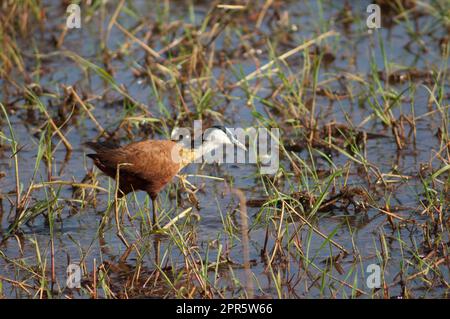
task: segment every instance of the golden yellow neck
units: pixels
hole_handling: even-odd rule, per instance
[[[196,158],[197,157],[196,150],[192,150],[181,147],[180,148],[179,153],[181,161],[180,168],[180,170],[189,164],[193,162]]]
[[[219,146],[221,145],[219,144],[214,144],[216,143],[209,141],[207,141],[204,143],[199,147],[193,150],[185,148],[182,145],[178,144],[178,151],[180,166],[180,170],[187,165],[202,157],[205,154],[210,152]]]

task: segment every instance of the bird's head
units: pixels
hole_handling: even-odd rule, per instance
[[[235,145],[240,148],[246,151],[247,150],[245,146],[239,141],[231,131],[231,130],[223,126],[217,125],[213,126],[205,131],[204,136],[204,140],[219,144],[220,145]]]

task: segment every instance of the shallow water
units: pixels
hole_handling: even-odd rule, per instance
[[[336,17],[344,6],[344,2],[324,1],[321,10],[315,2],[289,1],[280,4],[282,12],[289,11],[289,29],[294,25],[299,31],[280,30],[291,35],[290,46],[295,47],[325,31],[336,29],[341,35],[324,41],[336,59],[318,72],[318,83],[345,74],[354,74],[370,82],[370,56],[374,55],[378,70],[383,70],[383,55],[380,48],[378,34],[385,47],[387,60],[393,68],[401,66],[421,70],[439,69],[443,63],[436,40],[445,36],[448,29],[441,27],[420,38],[426,45],[427,53],[413,40],[410,53],[404,47],[411,40],[405,21],[369,34],[365,25],[367,0],[351,6],[357,19],[346,33],[341,25],[335,25]],[[343,274],[332,267],[329,274],[365,290],[366,265],[380,263],[380,232],[388,238],[389,260],[384,269],[384,279],[388,284],[394,281],[404,259],[413,260],[412,252],[400,247],[398,237],[409,247],[420,246],[423,240],[422,230],[416,225],[409,225],[393,231],[386,222],[386,217],[371,207],[367,212],[347,212],[338,210],[322,213],[314,223],[325,235],[336,231],[332,239],[351,252],[354,241],[360,253],[360,258],[344,258],[341,263]],[[47,17],[44,33],[37,29],[25,39],[18,40],[28,69],[36,68],[35,51],[48,56],[39,61],[46,70],[38,79],[40,87],[62,95],[62,85],[71,85],[92,97],[101,96],[109,89],[103,99],[92,99],[93,115],[107,131],[114,131],[126,113],[120,96],[92,71],[89,77],[71,60],[66,57],[51,44],[64,20],[64,8],[51,1],[44,1]],[[98,238],[99,223],[110,199],[106,193],[98,192],[96,206],[88,205],[84,208],[74,203],[78,214],[71,214],[72,189],[62,185],[58,199],[60,218],[55,222],[54,237],[57,287],[65,287],[67,261],[79,261],[82,257],[90,277],[94,263],[116,262],[126,248],[116,235],[114,220],[105,233],[106,251],[101,249]],[[358,129],[386,136],[367,140],[367,159],[386,174],[393,169],[403,175],[416,176],[421,164],[430,163],[439,168],[439,158],[433,155],[441,148],[436,133],[442,122],[437,112],[416,122],[416,143],[407,143],[403,150],[398,151],[392,132],[378,121],[370,121]],[[237,263],[244,263],[241,242],[225,231],[222,218],[238,207],[238,200],[226,193],[223,181],[192,176],[187,179],[202,190],[197,193],[200,220],[189,219],[187,228],[195,237],[200,255],[215,261],[218,249],[206,249],[215,239],[230,250],[230,259]],[[82,143],[97,138],[98,131],[92,121],[80,111],[64,129],[64,135],[75,148],[68,159],[63,145],[58,145],[54,153],[52,175],[55,180],[81,181],[92,167]],[[9,117],[21,149],[19,155],[19,170],[22,187],[27,187],[33,174],[39,140],[39,128],[46,120],[36,111],[30,120],[21,101],[10,106]],[[134,77],[131,68],[144,61],[145,53],[135,43],[123,57],[111,62],[116,82],[125,86],[129,95],[146,105],[154,118],[163,119],[166,115],[158,105],[151,83]],[[23,239],[21,252],[16,238],[9,239],[0,249],[8,259],[16,259],[28,265],[37,264],[36,241],[48,272],[50,265],[50,230],[43,216],[38,216],[30,226],[22,226]],[[276,285],[260,256],[265,234],[264,224],[257,221],[258,214],[274,215],[274,208],[248,207],[251,269],[259,283],[254,295],[278,297]],[[318,95],[315,104],[319,126],[332,122],[345,123],[347,117],[356,126],[374,111],[365,103],[359,105],[358,96],[364,95],[366,87],[354,82],[350,84],[354,98],[333,101]],[[183,173],[226,177],[233,180],[233,187],[243,190],[247,199],[267,197],[255,164],[204,165],[192,164]],[[132,223],[125,217],[125,234],[130,242],[138,238],[148,241],[149,253],[145,255],[142,267],[150,272],[154,267],[152,241],[160,241],[163,261],[165,251],[169,252],[171,263],[183,266],[183,257],[167,237],[141,236],[139,231],[142,220],[137,211],[149,202],[146,194],[136,193],[137,202],[129,194],[128,207],[133,217]],[[265,105],[255,99],[253,109],[247,106],[247,95],[240,87],[230,91],[231,103],[218,92],[214,98],[213,109],[222,113],[227,125],[234,127],[260,126],[254,112],[267,114]],[[428,217],[417,213],[424,190],[419,178],[412,178],[402,183],[396,183],[391,190],[380,190],[382,196],[377,201],[382,207],[386,197],[392,207],[402,207],[398,215],[426,223]],[[80,30],[68,30],[63,47],[102,67],[100,40],[101,19],[99,10]],[[13,213],[15,183],[13,161],[7,144],[3,143],[0,153],[0,171],[7,175],[0,179],[2,206],[1,228],[5,234]],[[428,105],[429,94],[422,84],[431,85],[420,80],[390,86],[398,93],[412,85],[417,89],[413,95],[408,91],[407,96],[415,100],[401,102],[401,108],[393,109],[394,115],[411,115],[411,107],[416,117],[431,111]],[[324,244],[324,239],[302,227],[302,239],[310,245],[307,254],[321,267],[326,268],[326,259],[339,253],[338,248]],[[159,196],[164,223],[192,205],[185,203],[185,207],[178,207],[171,196],[178,190],[179,184],[173,183]],[[284,256],[285,262],[278,269],[281,277],[302,281],[309,273],[295,256]],[[293,289],[283,285],[283,297],[335,297],[333,291],[299,284]],[[36,279],[5,259],[0,258],[0,276],[37,284]],[[410,283],[413,296],[440,297],[449,295],[445,285],[428,287],[419,280]],[[162,8],[159,2],[131,1],[135,11],[151,23],[157,20],[157,7]],[[216,50],[231,53],[239,50],[241,44],[237,36],[228,34],[232,28],[213,42]],[[170,20],[192,23],[187,13],[188,7],[184,2],[171,1]],[[234,283],[230,273],[225,267],[222,271],[221,285],[230,297],[240,296],[242,292]],[[247,30],[249,43],[253,43],[266,37],[274,43],[279,40],[266,20],[261,29],[263,36],[252,33],[253,27]],[[235,70],[248,74],[256,69],[252,59],[237,56],[233,61]],[[215,66],[211,73],[217,78],[224,75],[226,84],[237,83],[240,79],[233,70]],[[287,60],[290,69],[281,71],[301,74],[305,56],[300,52]],[[113,27],[107,45],[114,52],[127,40],[118,29]],[[262,97],[270,95],[275,85],[282,83],[276,75],[271,83],[266,79],[260,80],[258,95]],[[176,101],[170,90],[158,92],[173,119],[178,113],[172,106]],[[171,128],[161,124],[159,133],[147,134],[135,126],[131,129],[141,137],[167,138]],[[2,293],[7,297],[30,297],[25,292],[4,281]],[[195,4],[195,25],[201,24],[209,7],[207,1]],[[1,78],[0,84],[3,88],[0,99],[5,106],[16,98],[6,92],[11,83]],[[302,190],[296,180],[281,181],[279,189],[286,192]],[[422,31],[430,27],[436,19],[428,14],[414,21]],[[132,17],[121,13],[120,24],[129,29],[138,22]],[[33,192],[30,207],[39,200],[45,200],[49,193],[41,189]],[[332,155],[334,164],[340,168],[350,161],[340,153]],[[269,47],[263,43],[259,57],[261,65],[269,61]],[[47,169],[42,162],[35,183],[47,181]],[[99,173],[100,185],[112,191],[115,184]],[[354,174],[347,180],[350,185],[364,185],[364,178]],[[239,266],[232,273],[245,282],[245,271]],[[289,140],[298,138],[294,132],[282,131],[282,138]],[[389,292],[391,296],[401,295],[401,285],[394,285]],[[106,5],[106,16],[111,17],[117,2]],[[351,296],[351,289],[342,287],[337,297]],[[342,91],[342,86],[335,81],[326,86],[332,90]],[[319,167],[328,171],[331,167],[322,159],[316,159]],[[310,160],[307,150],[301,150],[296,154],[306,161]],[[280,166],[292,171],[288,160],[283,156]],[[291,48],[278,43],[277,54],[283,53]],[[0,123],[3,134],[10,136],[4,119]],[[298,225],[292,222],[285,230],[292,234]],[[151,47],[157,51],[165,46],[156,40]],[[233,212],[231,219],[239,225],[239,213]],[[42,96],[41,101],[47,106],[52,97]],[[137,256],[133,251],[128,260],[131,266]],[[121,143],[129,142],[123,131],[120,136]],[[142,38],[148,29],[144,27],[136,36]],[[449,278],[448,268],[441,267],[444,277]],[[84,293],[72,292],[74,297],[88,297]],[[443,242],[449,241],[448,232],[443,234]],[[274,247],[274,240],[270,237],[268,247]],[[103,28],[107,28],[108,18],[103,20]],[[54,105],[48,109],[56,111],[60,105]],[[441,104],[448,106],[448,95]],[[174,39],[184,31],[180,28]],[[281,123],[285,120],[280,116],[277,120]],[[194,103],[186,101],[193,109]],[[55,145],[60,140],[54,136]],[[412,264],[401,266],[414,268]]]

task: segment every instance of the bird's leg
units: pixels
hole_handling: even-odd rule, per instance
[[[161,243],[160,238],[156,235],[153,242],[153,246],[155,251],[154,254],[154,265],[155,271],[154,269],[153,274],[155,274],[155,275],[154,279],[157,283],[161,273],[159,269],[160,269],[160,253]]]
[[[152,200],[153,212],[152,218],[153,220],[153,225],[157,226],[157,204],[156,199],[154,199]]]
[[[161,242],[159,238],[155,238],[153,243],[155,252],[155,265],[158,265],[159,267],[160,257],[160,250]]]
[[[152,207],[153,211],[152,220],[152,226],[158,229],[160,228],[159,226],[157,212],[157,195],[152,194],[150,195],[152,202]]]

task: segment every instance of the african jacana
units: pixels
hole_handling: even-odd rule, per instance
[[[157,212],[156,201],[158,194],[164,187],[182,168],[197,159],[214,150],[227,144],[234,145],[245,150],[245,146],[237,140],[230,130],[222,126],[213,126],[205,135],[204,140],[200,147],[192,150],[184,147],[179,143],[168,140],[147,140],[138,142],[134,142],[121,147],[112,147],[102,143],[89,142],[85,144],[96,152],[96,154],[87,154],[87,156],[93,159],[96,166],[103,172],[110,177],[115,179],[119,168],[119,184],[120,196],[124,196],[133,191],[141,190],[146,191],[152,200],[153,214],[153,224],[157,226]],[[179,154],[178,159],[172,155]]]

